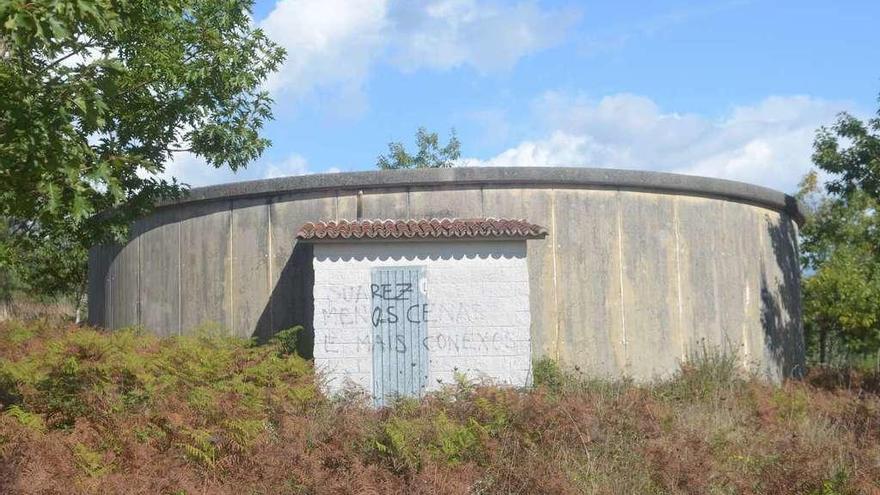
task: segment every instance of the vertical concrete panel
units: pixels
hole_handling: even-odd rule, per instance
[[[483,188],[481,192],[483,214],[487,217],[504,218],[523,218],[549,228],[550,214],[549,206],[552,189],[496,188]],[[536,218],[540,214],[542,218]]]
[[[140,280],[141,324],[147,329],[162,335],[177,335],[180,331],[180,232],[178,221],[178,213],[176,209],[166,209],[158,211],[136,225],[141,245]]]
[[[623,328],[626,344],[627,374],[644,379],[668,374],[676,369],[680,360],[681,338],[677,329],[676,266],[673,196],[629,192],[620,192],[620,247],[622,254],[622,284]]]
[[[588,191],[559,189],[555,191],[555,221],[559,324],[558,356],[562,362],[573,365],[594,376],[612,376],[623,373],[625,362],[620,290],[620,265],[617,227],[618,193],[614,191]],[[635,319],[636,326],[644,323]],[[634,223],[640,223],[640,219],[633,219]]]
[[[721,338],[729,347],[724,350],[735,353],[745,367],[750,368],[755,344],[752,336],[760,331],[759,310],[759,292],[760,280],[754,261],[760,257],[760,237],[754,228],[755,222],[754,207],[732,202],[714,201],[722,206],[723,214],[720,248],[716,254],[719,271],[723,275],[725,283],[719,285],[719,305]]]
[[[260,321],[260,317],[269,303],[270,291],[269,258],[269,206],[263,198],[256,200],[237,200],[232,202],[232,232],[231,255],[232,285],[230,289],[232,294],[232,329],[234,334],[243,338],[262,335],[268,332],[268,321]]]
[[[357,191],[347,190],[341,190],[336,192],[336,211],[335,215],[337,220],[357,220]]]
[[[109,319],[108,315],[109,305],[108,299],[110,295],[109,286],[109,273],[111,260],[118,250],[116,246],[99,245],[93,247],[89,250],[88,271],[88,321],[90,325],[109,327]]]
[[[804,372],[804,350],[801,315],[800,286],[800,274],[797,250],[797,230],[794,224],[786,215],[774,212],[764,211],[757,227],[762,238],[761,271],[761,319],[764,337],[763,350],[765,371],[769,377],[777,380],[788,376],[798,376]]]
[[[763,221],[763,209],[744,205],[740,213],[744,216],[742,233],[748,240],[745,251],[749,257],[744,260],[745,266],[745,277],[747,288],[746,314],[743,329],[744,354],[743,363],[750,370],[762,371],[764,363],[764,325],[762,319],[763,255],[764,249],[761,244],[767,239],[762,231]]]
[[[527,241],[528,263],[530,290],[531,338],[533,353],[538,357],[546,357],[557,358],[557,312],[556,287],[553,244],[556,240],[557,233],[552,225],[553,221],[551,207],[553,191],[548,189],[503,188],[484,188],[481,192],[483,207],[483,215],[487,217],[525,219],[548,229],[549,234],[545,239],[531,240]]]
[[[415,188],[410,191],[409,198],[409,209],[410,217],[417,219],[424,218],[450,218],[454,217],[465,218],[483,217],[482,204],[482,192],[480,188],[463,189],[433,188]]]
[[[268,324],[260,323],[267,333],[260,338],[266,338],[277,331],[302,324],[306,329],[302,351],[306,356],[311,357],[313,342],[312,322],[314,307],[313,297],[314,273],[312,262],[312,246],[306,243],[297,243],[295,238],[296,232],[304,223],[318,221],[335,219],[337,208],[337,198],[332,192],[327,195],[305,195],[280,198],[269,206],[271,257],[271,286],[272,290],[268,307],[260,319],[268,319]]]
[[[363,219],[400,219],[409,218],[408,209],[408,192],[399,190],[368,190],[363,192],[361,199],[361,214]]]
[[[725,344],[721,326],[720,292],[726,278],[723,263],[719,267],[718,257],[723,250],[730,250],[724,243],[726,238],[723,232],[726,227],[723,222],[724,213],[722,202],[693,197],[681,196],[675,198],[678,256],[677,295],[680,291],[680,304],[677,309],[682,323],[683,348],[681,358],[692,358],[705,351],[720,351]],[[747,229],[745,234],[739,233],[748,237],[752,229]]]
[[[134,231],[133,236],[118,252],[111,260],[109,272],[109,327],[113,329],[139,325],[139,240]]]
[[[189,205],[181,209],[180,237],[181,253],[181,327],[183,332],[204,324],[218,324],[228,329],[232,326],[231,316],[230,267],[230,223],[231,217],[229,201],[216,201],[208,203]]]

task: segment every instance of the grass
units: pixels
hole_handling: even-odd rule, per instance
[[[294,354],[296,329],[265,346],[228,338],[207,327],[197,336],[161,340],[135,331],[109,333],[41,321],[0,323],[0,493],[320,494],[325,493],[567,493],[821,494],[880,493],[880,400],[876,377],[818,369],[804,380],[775,387],[739,373],[732,358],[708,355],[686,365],[671,379],[649,385],[593,380],[562,370],[550,360],[535,363],[535,388],[524,390],[479,386],[464,380],[419,402],[405,399],[377,412],[360,397],[327,398],[319,392],[311,364]]]

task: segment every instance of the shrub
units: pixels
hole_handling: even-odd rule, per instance
[[[545,357],[537,360],[533,363],[533,382],[536,387],[545,387],[554,392],[559,392],[561,389],[565,380],[565,377],[563,372],[554,360]]]
[[[534,363],[534,387],[523,390],[482,385],[464,379],[421,400],[402,398],[385,408],[373,409],[358,396],[327,399],[320,392],[312,365],[294,353],[296,330],[264,345],[230,337],[221,329],[206,326],[198,335],[158,339],[135,329],[113,333],[34,322],[0,325],[0,493],[404,493],[807,493],[820,495],[871,493],[880,474],[876,461],[880,442],[880,396],[859,385],[865,378],[839,378],[773,386],[738,371],[736,358],[708,353],[689,360],[675,376],[651,384],[589,379],[546,359]]]
[[[278,346],[279,354],[283,356],[298,354],[302,331],[304,330],[302,326],[296,326],[278,332],[270,339]]]

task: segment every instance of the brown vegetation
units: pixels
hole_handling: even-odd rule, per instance
[[[804,381],[776,387],[737,374],[733,360],[714,356],[684,367],[675,378],[648,386],[589,380],[560,372],[550,361],[536,364],[536,388],[525,391],[479,386],[463,381],[420,402],[404,400],[384,410],[374,411],[357,395],[332,399],[320,395],[310,363],[285,353],[289,341],[257,346],[204,332],[203,336],[162,340],[132,331],[109,334],[59,324],[6,322],[0,327],[0,493],[165,493],[169,494],[338,493],[812,493],[817,494],[880,493],[880,399],[875,378],[817,372]]]
[[[38,299],[17,296],[7,301],[0,298],[0,322],[10,320],[30,320],[40,318],[49,318],[55,320],[73,319],[76,314],[76,309],[73,304],[64,299],[57,299],[49,301],[42,301]]]

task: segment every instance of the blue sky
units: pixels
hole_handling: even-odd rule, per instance
[[[742,180],[792,192],[807,169],[815,130],[844,109],[865,118],[875,111],[880,87],[880,28],[880,1],[847,2],[768,0],[564,2],[469,0],[388,1],[382,0],[259,0],[254,9],[255,22],[288,50],[288,61],[267,85],[276,101],[275,120],[265,129],[274,146],[245,171],[237,173],[211,169],[194,157],[180,156],[167,171],[194,186],[286,175],[375,169],[376,158],[392,140],[410,144],[419,125],[446,135],[454,126],[462,143],[462,166],[588,166],[669,171]]]

